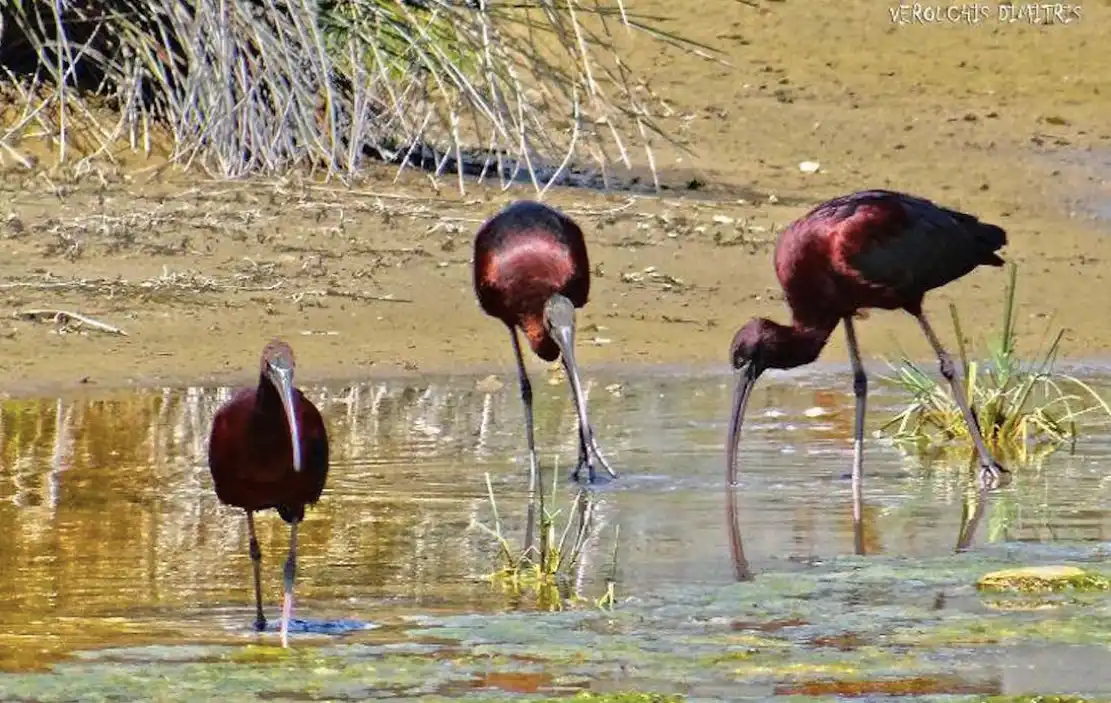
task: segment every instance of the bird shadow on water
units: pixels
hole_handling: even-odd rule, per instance
[[[350,619],[326,620],[291,618],[289,622],[289,633],[328,635],[343,635],[356,632],[374,629],[380,626],[373,623]],[[279,623],[273,622],[268,622],[264,632],[275,633],[279,631]],[[252,626],[241,628],[245,631],[258,631]]]

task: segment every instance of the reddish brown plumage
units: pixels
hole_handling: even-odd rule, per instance
[[[789,368],[813,361],[838,322],[866,308],[899,309],[918,315],[926,292],[964,276],[979,265],[1001,266],[1004,261],[993,252],[1006,244],[1005,231],[965,213],[941,207],[921,198],[893,191],[873,190],[858,192],[822,203],[787,227],[779,236],[775,254],[776,273],[792,313],[792,325],[787,328],[768,321],[760,328],[739,331],[733,348],[750,347],[763,339],[766,348],[765,365],[772,368]]]
[[[252,516],[255,511],[275,508],[283,520],[290,524],[290,549],[285,565],[281,625],[281,644],[288,647],[288,628],[292,612],[298,524],[303,520],[306,506],[317,502],[324,488],[328,472],[329,448],[325,425],[318,410],[293,383],[295,363],[292,349],[281,340],[274,340],[264,347],[260,362],[260,375],[257,387],[240,390],[218,410],[214,418],[209,445],[209,465],[218,498],[221,502],[246,510],[250,554],[253,566],[256,613],[255,628],[261,631],[267,626],[262,606],[260,565],[262,556]]]
[[[970,215],[938,206],[923,199],[897,192],[873,190],[859,192],[823,203],[792,224],[779,237],[776,253],[776,273],[796,317],[825,321],[842,318],[864,308],[919,310],[925,292],[960,278],[979,265],[1001,266],[1004,262],[993,252],[1007,243],[1003,229],[982,222]]]
[[[251,511],[275,508],[287,523],[303,519],[305,506],[317,502],[325,486],[328,471],[329,449],[325,424],[317,408],[298,388],[291,388],[300,435],[302,470],[294,472],[290,431],[281,399],[266,370],[267,361],[285,355],[292,368],[293,358],[292,350],[282,342],[271,342],[262,355],[258,387],[238,390],[216,413],[210,437],[209,465],[217,496],[225,504]]]
[[[516,201],[483,224],[476,236],[474,252],[474,287],[481,308],[487,314],[502,321],[508,328],[513,345],[523,405],[530,466],[529,499],[526,518],[525,548],[532,548],[535,520],[535,502],[539,481],[532,412],[532,392],[517,333],[522,329],[535,355],[548,362],[560,359],[566,372],[579,423],[579,460],[571,476],[577,480],[581,468],[586,467],[590,482],[596,481],[595,466],[602,466],[612,478],[617,475],[601,455],[588,419],[587,405],[574,358],[575,309],[583,307],[589,299],[590,271],[588,255],[582,231],[573,220],[555,209],[534,201]]]
[[[921,309],[925,293],[955,280],[981,265],[1000,266],[1005,262],[994,252],[1006,244],[1006,231],[963,212],[945,208],[921,198],[892,191],[870,190],[839,197],[821,204],[787,227],[779,236],[775,254],[775,271],[793,315],[789,326],[764,318],[753,318],[736,332],[730,348],[731,364],[739,372],[726,448],[727,478],[730,485],[735,483],[737,447],[749,394],[759,376],[768,368],[789,369],[815,361],[835,328],[843,321],[853,368],[855,403],[853,474],[854,516],[858,552],[862,550],[861,523],[862,446],[867,380],[856,340],[853,319],[863,308],[902,309],[915,317],[939,359],[939,366],[968,425],[980,458],[982,477],[999,478],[1004,471],[987,450],[952,363]]]
[[[559,358],[559,348],[545,330],[543,322],[543,305],[553,294],[558,293],[568,298],[577,309],[588,303],[590,282],[589,261],[582,231],[572,219],[547,206],[533,201],[517,201],[485,223],[476,236],[474,255],[474,287],[481,307],[487,314],[523,331],[535,353],[547,362]]]
[[[301,432],[302,451],[306,461],[300,473],[292,469],[289,431],[276,400],[271,400],[273,391],[248,388],[239,390],[217,414],[214,420],[212,446],[209,462],[217,496],[222,503],[252,511],[277,509],[283,520],[289,522],[303,518],[305,506],[317,502],[325,486],[328,464],[328,446],[323,421],[319,412],[299,389],[294,389]]]

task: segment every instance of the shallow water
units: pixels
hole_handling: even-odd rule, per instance
[[[1099,567],[1107,551],[1109,434],[1087,435],[1073,455],[1060,451],[988,498],[967,552],[953,551],[974,500],[965,468],[923,464],[870,437],[866,444],[865,557],[854,556],[849,481],[853,398],[846,373],[776,376],[762,381],[749,407],[738,496],[741,534],[755,582],[736,583],[724,516],[722,446],[733,379],[708,375],[621,376],[602,371],[587,378],[592,418],[603,450],[623,477],[596,492],[596,528],[584,556],[582,594],[600,597],[617,542],[617,608],[607,613],[588,605],[560,613],[533,613],[485,583],[497,545],[472,523],[493,524],[484,477],[488,472],[506,533],[519,540],[526,472],[520,402],[510,376],[497,391],[473,376],[305,389],[328,419],[333,461],[327,491],[301,527],[293,652],[274,650],[275,633],[254,633],[246,529],[242,513],[217,504],[204,456],[211,417],[229,389],[167,389],[83,398],[5,401],[0,417],[0,670],[0,700],[166,700],[232,698],[312,699],[564,695],[577,691],[642,690],[718,699],[780,695],[1111,693],[1111,670],[1104,668],[1111,636],[1111,599],[1095,593],[1016,603],[978,595],[972,584],[987,570],[1013,564],[1070,563]],[[544,468],[561,467],[557,499],[565,509],[573,492],[564,475],[575,454],[574,412],[559,379],[535,372],[538,442]],[[259,518],[266,612],[276,623],[288,529],[273,512]],[[874,381],[869,428],[891,414],[901,396]],[[1091,371],[1085,378],[1107,390],[1111,377]]]

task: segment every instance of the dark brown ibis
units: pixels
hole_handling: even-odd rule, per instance
[[[306,506],[316,503],[325,487],[329,460],[329,446],[325,425],[319,410],[293,385],[294,357],[291,347],[283,341],[275,340],[267,344],[262,353],[258,386],[240,390],[215,413],[209,447],[209,466],[218,499],[225,504],[245,510],[249,535],[249,549],[253,565],[256,606],[256,629],[263,631],[267,623],[263,613],[260,580],[261,554],[253,518],[255,512],[274,508],[291,529],[289,551],[284,570],[284,585],[280,633],[283,648],[288,646],[288,629],[292,608],[298,524],[303,520]]]
[[[998,267],[1005,263],[995,252],[1006,244],[1006,230],[965,213],[942,207],[920,197],[884,190],[868,190],[828,200],[788,226],[779,236],[775,253],[775,270],[793,317],[789,326],[763,318],[754,318],[737,331],[731,345],[731,362],[738,377],[726,448],[728,486],[735,485],[737,448],[747,402],[754,383],[766,369],[790,369],[815,361],[838,323],[844,322],[854,379],[855,409],[853,470],[854,522],[859,527],[862,472],[862,447],[867,388],[867,379],[860,357],[853,320],[862,309],[902,309],[915,317],[937,356],[942,376],[947,380],[972,434],[980,462],[981,480],[998,480],[1006,470],[991,456],[972,413],[953,362],[936,335],[921,308],[925,293],[954,281],[982,265]]]
[[[618,477],[599,450],[587,413],[587,407],[574,357],[575,310],[589,302],[590,272],[587,250],[581,229],[571,218],[546,205],[531,201],[516,201],[487,221],[476,234],[474,256],[474,285],[479,303],[485,313],[502,321],[509,330],[517,364],[524,411],[530,466],[529,506],[527,545],[531,544],[535,494],[539,480],[532,411],[532,392],[516,330],[523,331],[535,355],[546,361],[561,360],[569,381],[579,425],[579,456],[572,478],[578,480],[584,466],[590,482],[596,481],[595,466],[600,466],[613,478]]]

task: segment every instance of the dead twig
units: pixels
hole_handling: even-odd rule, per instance
[[[413,303],[413,299],[395,297],[393,294],[379,295],[368,294],[355,291],[344,291],[334,288],[329,288],[324,291],[324,295],[331,297],[340,297],[358,301],[367,301],[397,303]]]
[[[15,319],[39,322],[50,320],[59,325],[67,325],[75,323],[77,327],[84,327],[109,334],[124,336],[129,336],[124,330],[97,320],[85,315],[69,311],[52,309],[35,309],[14,312]]]

